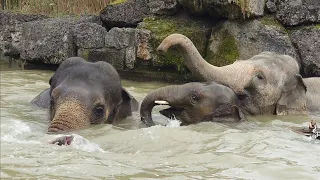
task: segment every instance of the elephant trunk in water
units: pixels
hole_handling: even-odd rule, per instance
[[[236,67],[232,65],[222,66],[224,67],[218,67],[210,64],[204,60],[190,39],[183,35],[179,34],[171,34],[163,40],[161,44],[158,46],[157,51],[164,53],[172,46],[175,46],[181,53],[184,59],[187,66],[194,75],[203,80],[208,81],[215,81],[233,88],[236,91],[243,89],[237,87],[239,83],[239,79],[237,80],[234,76],[234,71],[241,71],[246,72],[248,67]]]
[[[68,100],[64,102],[58,105],[57,105],[55,113],[50,116],[53,116],[51,123],[48,129],[48,132],[60,132],[73,130],[80,129],[82,128],[90,125],[90,121],[88,121],[89,117],[88,118],[89,115],[85,107],[79,102],[72,100]]]
[[[169,86],[161,88],[160,88],[147,95],[144,99],[141,105],[140,111],[141,119],[146,125],[150,127],[155,125],[152,119],[152,110],[154,106],[159,105],[165,105],[169,102],[168,97],[173,98],[178,95],[176,94],[179,88],[175,85],[171,85],[173,86]]]

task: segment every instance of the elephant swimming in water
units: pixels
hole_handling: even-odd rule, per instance
[[[236,95],[230,88],[215,82],[199,83],[201,82],[192,82],[181,85],[173,85],[160,88],[153,91],[145,97],[141,105],[140,111],[141,119],[147,126],[151,126],[155,125],[152,119],[152,110],[155,105],[169,105],[170,108],[160,111],[161,114],[169,118],[175,118],[181,121],[181,125],[188,125],[206,121],[219,122],[238,122],[246,119],[240,109]]]
[[[190,39],[183,35],[179,34],[171,34],[163,40],[156,50],[165,53],[171,46],[175,46],[181,53],[187,66],[191,72],[201,80],[208,81],[215,81],[231,88],[236,94],[240,102],[240,106],[244,111],[245,114],[253,115],[262,114],[273,114],[277,115],[298,114],[305,114],[309,111],[320,110],[320,78],[307,78],[303,79],[299,73],[299,66],[296,60],[287,55],[282,55],[270,52],[263,52],[246,60],[237,60],[232,64],[221,67],[214,66],[204,60]]]
[[[49,118],[51,122],[47,132],[59,132],[75,130],[87,127],[91,124],[111,123],[131,115],[133,110],[134,111],[138,110],[138,103],[121,85],[119,74],[117,72],[110,64],[101,61],[95,63],[87,62],[83,59],[79,57],[71,57],[62,62],[61,64],[49,81],[50,87],[33,99],[31,103],[40,107],[49,109]]]

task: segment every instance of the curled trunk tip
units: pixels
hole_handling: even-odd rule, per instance
[[[158,52],[163,53],[167,52],[167,51],[170,47],[178,44],[190,43],[191,42],[192,44],[191,40],[190,40],[185,36],[181,34],[172,34],[168,36],[161,42],[162,43],[158,46],[157,50]]]

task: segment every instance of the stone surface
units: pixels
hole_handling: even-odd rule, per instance
[[[148,5],[149,9],[152,14],[159,15],[172,15],[178,12],[178,11],[180,7],[177,1],[178,0],[149,0]]]
[[[4,55],[12,57],[17,59],[20,55],[20,42],[22,26],[23,23],[33,21],[39,20],[47,18],[47,17],[42,15],[22,14],[0,11],[0,51],[3,57],[3,55]]]
[[[60,64],[63,60],[67,58],[75,55],[75,50],[76,48],[73,42],[74,42],[72,31],[73,22],[72,22],[67,19],[50,19],[50,20],[27,23],[23,25],[22,37],[21,41],[23,50],[21,53],[21,58],[30,61],[41,61],[48,64]]]
[[[134,46],[129,46],[131,47],[127,47],[125,50],[125,66],[129,69],[134,69],[134,65],[136,60],[136,47]]]
[[[69,57],[77,55],[77,49],[76,45],[81,46],[85,48],[95,46],[102,47],[104,41],[99,39],[99,35],[102,39],[104,37],[103,32],[103,27],[99,25],[101,22],[97,17],[99,16],[85,15],[87,16],[74,17],[52,18],[39,21],[28,22],[23,24],[22,28],[21,49],[21,58],[30,62],[33,61],[40,61],[44,63],[51,64],[60,64],[64,60]],[[93,34],[94,33],[101,33],[99,34]]]
[[[294,30],[291,35],[291,38],[294,44],[298,50],[302,60],[301,62],[303,74],[306,76],[310,77],[311,76],[315,76],[320,77],[320,25],[316,26],[313,26],[302,28],[298,30]]]
[[[129,46],[134,46],[136,41],[136,30],[132,28],[118,28],[116,27],[107,32],[105,39],[105,46],[109,48],[122,49]]]
[[[137,58],[142,59],[140,60],[148,61],[152,59],[153,58],[152,54],[153,50],[149,42],[151,39],[151,31],[143,29],[137,29],[137,46],[136,44],[137,50]]]
[[[76,24],[74,28],[73,27],[73,32],[75,43],[78,49],[79,48],[102,48],[104,47],[105,35],[107,32],[105,28],[98,24],[94,23],[79,23],[81,24]]]
[[[267,5],[268,10],[271,12],[276,12],[276,16],[279,21],[286,26],[294,26],[303,24],[318,23],[320,22],[320,1],[318,0],[268,0]]]
[[[153,62],[152,65],[156,67],[168,67],[175,68],[179,72],[186,72],[187,70],[186,65],[185,67],[184,61],[179,51],[174,48],[170,48],[167,53],[163,54],[159,54],[156,49],[160,44],[164,38],[173,33],[178,33],[183,34],[191,39],[203,57],[205,56],[205,52],[207,40],[206,36],[209,30],[205,25],[196,21],[191,21],[179,19],[175,20],[174,19],[164,18],[159,17],[157,18],[151,17],[149,18],[145,18],[143,22],[139,24],[139,28],[146,29],[150,31],[152,35],[150,37],[146,36],[147,41],[147,51],[151,53],[152,58]]]
[[[265,2],[260,0],[246,0],[248,1],[242,0],[178,0],[181,5],[190,13],[196,15],[200,15],[209,14],[214,18],[225,18],[229,19],[246,18],[251,17],[262,16],[264,13]]]
[[[100,16],[103,22],[108,28],[117,27],[133,27],[137,26],[137,24],[143,20],[143,18],[150,14],[148,5],[146,0],[129,0],[123,3],[109,5],[102,10],[100,14]]]
[[[299,60],[294,48],[286,31],[281,25],[271,17],[266,17],[259,20],[255,20],[247,21],[243,23],[239,23],[234,21],[227,21],[214,28],[210,39],[210,43],[207,54],[206,58],[210,63],[218,66],[222,66],[233,63],[236,59],[248,59],[257,54],[264,51],[271,51],[289,55]]]

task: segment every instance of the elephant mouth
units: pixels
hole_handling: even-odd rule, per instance
[[[66,124],[58,122],[55,122],[51,124],[48,129],[48,133],[53,133],[51,134],[56,133],[66,132],[69,131],[71,128],[67,126],[66,125]]]
[[[160,114],[170,119],[173,119],[184,120],[180,118],[180,117],[182,113],[182,112],[186,110],[185,108],[181,107],[174,105],[176,106],[171,105],[168,101],[164,101],[162,100],[160,101],[156,100],[155,103],[157,105],[161,105],[168,106],[170,107],[159,111]]]

